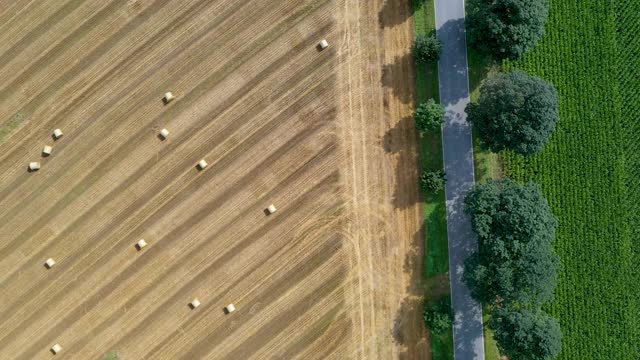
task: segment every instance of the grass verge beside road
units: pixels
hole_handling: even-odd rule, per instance
[[[445,195],[443,191],[437,194],[425,194],[425,245],[424,278],[430,278],[448,272],[448,246],[446,224],[446,218]],[[443,161],[441,133],[422,134],[420,141],[421,152],[420,157],[423,170],[443,170]],[[432,98],[438,102],[439,100],[437,69],[437,63],[428,65],[416,65],[416,72],[417,98],[419,104]],[[417,35],[426,35],[435,32],[434,4],[432,0],[414,2],[414,13]]]
[[[485,355],[485,360],[500,360],[500,354],[493,336],[493,331],[489,328],[488,323],[490,318],[489,311],[486,307],[483,312],[483,327],[484,333]]]
[[[491,152],[482,148],[475,130],[473,130],[474,165],[475,179],[477,183],[483,183],[491,179],[498,179],[503,177],[502,162],[500,155]],[[479,54],[469,46],[467,50],[468,58],[469,85],[471,101],[477,101],[479,96],[479,89],[482,81],[488,77],[498,73],[500,70],[500,65],[496,63],[489,58]],[[500,354],[493,336],[493,332],[488,326],[489,317],[486,307],[483,312],[483,320],[485,355],[486,360],[500,360]]]
[[[498,73],[501,67],[489,58],[481,55],[476,52],[472,48],[468,47],[468,64],[470,95],[472,101],[477,101],[479,96],[479,89],[482,81],[488,77]],[[474,129],[473,134],[474,158],[474,166],[476,182],[485,182],[490,179],[497,179],[502,177],[502,166],[500,156],[487,150],[483,150]]]
[[[451,332],[441,335],[432,334],[432,352],[433,360],[450,359],[454,359],[454,352],[453,337]],[[451,303],[450,293],[445,296],[447,303]]]
[[[436,194],[428,194],[424,195],[425,207],[425,247],[423,278],[431,279],[448,273],[449,264],[448,257],[448,245],[446,215],[446,202],[444,190]],[[439,102],[438,64],[430,65],[416,65],[416,76],[417,96],[418,104],[432,98]],[[441,133],[434,134],[424,134],[420,139],[420,155],[422,170],[443,170],[443,158]],[[416,35],[427,35],[435,33],[434,0],[417,0],[413,2],[414,10],[414,19]],[[437,360],[453,359],[453,336],[450,332],[444,335],[432,335],[432,359]],[[450,295],[446,294],[447,300],[450,304]]]

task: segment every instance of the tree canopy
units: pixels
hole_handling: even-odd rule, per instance
[[[443,190],[446,182],[446,176],[445,172],[441,170],[435,171],[430,171],[426,170],[422,172],[420,179],[420,187],[423,192],[428,193],[437,193]]]
[[[417,62],[423,64],[430,63],[438,61],[442,52],[443,46],[442,42],[434,35],[424,36],[426,35],[418,35],[415,40],[413,47],[413,53],[415,58]]]
[[[555,288],[559,258],[553,251],[552,244],[554,240],[557,221],[539,187],[533,182],[523,185],[509,179],[505,179],[477,185],[470,191],[465,200],[465,211],[470,215],[473,229],[478,237],[478,251],[469,257],[465,263],[464,280],[471,290],[473,297],[484,304],[517,304],[536,305],[552,300]]]
[[[478,131],[478,135],[484,147],[494,152],[498,152],[507,149],[523,155],[530,155],[540,152],[551,136],[559,119],[559,103],[557,91],[553,85],[537,77],[533,77],[521,71],[515,71],[499,74],[484,81],[481,87],[479,100],[477,104],[470,103],[467,108],[468,119]]]
[[[519,58],[527,51],[535,46],[544,34],[544,28],[549,12],[549,0],[468,0],[467,7],[466,27],[468,31],[470,44],[482,52],[487,53],[498,59],[509,59],[514,60]]]
[[[422,103],[417,107],[415,115],[416,128],[421,132],[440,131],[444,121],[445,109],[441,104],[436,103],[433,99],[430,99],[426,102]]]
[[[501,351],[511,359],[526,360],[547,360],[555,358],[561,352],[562,342],[562,332],[558,322],[539,309],[514,309],[509,307],[494,309],[489,324],[494,331],[494,337]]]
[[[454,317],[452,309],[448,298],[443,298],[436,302],[431,304],[425,302],[424,306],[423,317],[426,327],[436,334],[443,334],[451,329]]]

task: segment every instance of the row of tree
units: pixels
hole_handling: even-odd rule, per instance
[[[502,353],[513,359],[549,360],[558,355],[561,349],[562,333],[558,322],[543,311],[542,306],[553,300],[560,260],[553,250],[557,221],[538,185],[532,182],[523,185],[509,179],[504,179],[477,185],[469,193],[465,200],[465,210],[469,215],[478,238],[478,251],[466,260],[463,278],[474,298],[491,311],[489,326],[494,330],[494,337]],[[559,115],[558,93],[552,84],[521,71],[511,71],[494,76],[482,82],[478,102],[469,104],[466,109],[468,120],[474,127],[483,148],[495,152],[507,150],[526,156],[540,152],[555,130]],[[469,0],[467,4],[467,29],[470,42],[479,52],[487,54],[498,60],[517,60],[542,38],[549,11],[549,0]],[[418,106],[415,117],[417,129],[422,133],[440,131],[444,118],[444,108],[431,100]],[[452,317],[450,306],[441,303],[425,305],[424,318],[426,325],[435,332],[448,331]],[[437,62],[442,50],[442,43],[434,36],[416,39],[413,50],[417,63]],[[421,175],[420,184],[424,192],[437,192],[443,188],[446,177],[443,171],[426,171]]]
[[[484,81],[480,89],[479,102],[468,104],[466,108],[468,120],[474,127],[483,148],[495,152],[509,150],[522,155],[533,155],[541,151],[554,132],[559,118],[559,100],[557,91],[553,85],[540,78],[531,76],[524,72],[517,70],[498,74]],[[445,111],[443,106],[432,99],[418,106],[415,115],[416,128],[422,133],[440,131],[444,120]],[[436,192],[442,189],[445,177],[443,172],[424,172],[421,178],[421,189],[430,192]]]
[[[477,185],[468,194],[465,200],[465,210],[470,216],[473,229],[478,237],[478,251],[466,259],[463,280],[471,290],[472,297],[491,310],[490,327],[494,330],[496,342],[503,353],[514,359],[551,359],[560,352],[562,334],[558,322],[541,311],[542,305],[552,300],[557,281],[557,274],[560,260],[553,250],[557,221],[538,185],[532,182],[522,185],[508,178]]]
[[[416,127],[420,134],[440,132],[444,121],[445,111],[445,107],[431,99],[429,100],[418,105],[414,116]],[[433,34],[429,36],[418,36],[414,42],[413,51],[415,59],[418,64],[427,64],[435,62],[439,60],[442,51],[443,43]],[[443,190],[446,180],[446,176],[443,170],[428,170],[424,169],[420,178],[420,187],[423,192],[428,193],[437,193]],[[425,313],[432,310],[425,310]]]
[[[530,76],[522,71],[513,71],[497,75],[484,81],[480,90],[480,97],[477,104],[469,104],[467,108],[468,120],[473,124],[484,147],[494,152],[510,150],[523,155],[531,155],[540,152],[555,130],[556,123],[559,119],[559,103],[557,91],[553,85],[537,77]],[[513,60],[519,59],[525,52],[534,47],[544,34],[544,28],[549,12],[549,0],[469,0],[467,8],[467,17],[466,24],[471,44],[477,51],[489,55],[498,60],[508,59]]]
[[[507,59],[516,60],[522,57],[526,52],[534,47],[545,34],[545,26],[549,13],[549,0],[468,0],[466,8],[466,21],[465,25],[470,43],[478,50],[500,60]],[[418,37],[414,51],[417,60],[423,62],[436,61],[442,49],[442,45],[434,35],[426,37]]]
[[[555,130],[556,124],[559,119],[559,100],[557,91],[553,85],[540,78],[529,75],[521,71],[511,71],[494,76],[484,81],[480,89],[480,96],[477,103],[470,103],[467,107],[468,121],[473,124],[483,147],[494,152],[510,150],[523,155],[532,155],[541,151]],[[467,25],[472,46],[498,59],[517,59],[536,44],[543,35],[545,22],[548,15],[548,0],[470,0],[468,7]],[[440,131],[444,120],[445,111],[443,106],[431,99],[425,103],[419,104],[415,113],[416,128],[422,133]],[[418,36],[414,42],[413,53],[418,64],[426,64],[438,61],[442,52],[443,44],[435,35]],[[422,189],[429,192],[436,192],[442,189],[445,181],[445,174],[441,172],[423,172],[420,182]]]
[[[474,298],[491,311],[489,326],[494,330],[494,337],[502,353],[511,359],[546,360],[555,358],[561,351],[562,332],[558,321],[544,312],[541,307],[553,300],[560,260],[553,250],[557,221],[539,186],[532,182],[523,185],[507,178],[477,185],[465,197],[465,211],[470,216],[473,229],[478,239],[478,251],[466,260],[463,278]],[[558,94],[554,86],[540,78],[531,76],[520,70],[499,74],[482,82],[478,104],[468,104],[466,111],[484,147],[493,152],[508,150],[526,156],[540,152],[555,130],[559,115],[559,103]],[[542,38],[549,11],[549,0],[469,0],[467,8],[467,28],[472,46],[498,60],[517,60]]]

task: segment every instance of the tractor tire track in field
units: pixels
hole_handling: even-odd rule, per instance
[[[211,142],[218,143],[223,139],[231,136],[232,133],[238,131],[239,127],[233,126],[232,128],[226,127],[221,134],[215,134],[216,136],[210,140],[206,141],[207,143]],[[147,202],[160,191],[160,187],[153,188],[153,187],[146,191],[147,195],[142,196],[135,202],[141,205]],[[114,189],[104,198],[109,198],[113,195],[123,192],[134,180],[127,180]],[[77,220],[78,221],[85,221],[92,216],[96,216],[95,211],[100,210],[95,206]],[[190,169],[191,162],[187,159],[186,161],[183,161],[181,165],[176,167],[176,169]],[[112,228],[113,225],[120,223],[123,219],[118,219],[116,216],[106,228]],[[262,134],[259,134],[257,138],[261,137],[269,133],[267,131],[272,131],[273,127],[261,129]],[[282,118],[296,114],[288,111],[279,116]],[[169,172],[170,178],[178,178],[178,173],[170,174]],[[71,233],[67,234],[63,233],[59,234],[59,237],[68,236],[73,236]],[[292,84],[299,82],[301,78],[296,79],[294,76]],[[240,116],[241,119],[243,116],[252,117],[256,115],[255,113]],[[231,121],[231,125],[240,124],[238,121]],[[70,227],[75,227],[79,223],[75,223]],[[112,161],[105,161],[105,165],[110,163]],[[298,74],[304,74],[308,71],[303,71]],[[62,211],[64,209],[59,207],[58,211]],[[97,239],[91,239],[89,242],[90,243]],[[149,168],[146,166],[142,169],[145,170]],[[322,70],[324,68],[320,66],[318,69]],[[145,171],[140,170],[139,173],[143,173]],[[230,97],[229,99],[234,99],[234,97]],[[164,176],[167,175],[165,170]],[[52,216],[55,212],[51,212]],[[54,205],[54,208],[59,206]],[[246,109],[248,112],[249,108]]]
[[[121,161],[125,159],[123,155],[133,152],[135,147],[142,139],[147,131],[143,129],[129,139],[127,143],[118,147],[117,152],[112,154],[99,165],[98,169],[105,166],[114,167],[118,164],[113,160],[119,158]],[[215,111],[211,114],[211,118],[217,116],[227,107],[239,100],[245,94],[259,83],[260,78],[255,78],[253,82],[246,85],[232,96]],[[168,150],[187,142],[196,131],[200,131],[206,122],[210,121],[208,116],[207,118],[202,119],[203,123],[193,127],[187,135],[177,142],[170,144]],[[84,183],[81,182],[76,188],[85,188],[91,186],[91,183],[99,179],[88,177]],[[42,218],[46,219],[56,212],[62,210],[61,206],[67,206],[57,204]],[[286,58],[284,55],[278,62],[266,69],[266,71],[275,70],[278,66],[283,65]],[[227,77],[230,72],[213,74],[212,78],[218,79]],[[64,172],[69,171],[68,165],[58,173],[54,174],[56,178],[61,177]],[[71,159],[70,163],[77,163],[78,159],[83,155],[80,153]],[[22,201],[31,202],[38,194],[34,192],[30,198],[20,200]],[[1,217],[2,223],[9,223],[13,217]],[[65,196],[64,200],[69,203],[74,199]],[[137,171],[142,173],[148,170],[146,166]],[[14,217],[18,215],[21,208],[16,206],[16,211]],[[70,192],[76,196],[82,195],[73,190]],[[176,168],[184,169],[186,164],[183,164]],[[319,64],[310,64],[310,69]],[[97,147],[97,144],[93,143],[89,147]],[[17,239],[13,243],[21,243],[21,240]],[[30,237],[34,234],[29,234],[25,237]],[[324,61],[320,59],[316,61]],[[88,147],[85,151],[89,151]],[[0,253],[4,253],[4,249]]]
[[[114,349],[124,358],[184,359],[199,358],[385,358],[402,356],[402,348],[391,339],[394,316],[407,279],[404,268],[394,259],[408,249],[394,243],[402,231],[417,232],[411,219],[404,230],[397,229],[414,211],[393,211],[391,204],[375,205],[389,200],[387,186],[416,187],[414,180],[400,185],[389,170],[401,165],[385,156],[379,140],[399,113],[378,82],[381,62],[401,48],[380,49],[381,44],[403,36],[410,23],[397,25],[400,33],[379,27],[380,0],[369,3],[342,0],[300,1],[248,0],[125,1],[70,0],[46,7],[38,2],[21,1],[0,10],[0,50],[1,105],[0,156],[0,348],[20,359],[50,358],[49,348],[56,342],[63,346],[63,356],[82,359],[101,358]],[[23,170],[57,126],[65,132],[39,172],[28,173]],[[171,104],[161,105],[160,95],[169,90],[178,96]],[[231,301],[239,308],[234,314],[224,315],[221,308]],[[56,258],[56,267],[46,270],[41,264],[47,256]],[[155,137],[163,126],[172,132],[164,142]],[[144,237],[150,245],[137,252],[132,244]],[[262,210],[272,202],[279,210],[267,217]],[[186,306],[196,296],[203,304],[193,311]],[[201,157],[210,163],[203,172],[194,167]],[[328,39],[330,47],[320,52],[316,47],[320,39]],[[350,112],[345,112],[346,92],[353,92]],[[348,66],[354,86],[343,84]]]
[[[14,25],[14,21],[17,17],[25,12],[25,9],[29,9],[29,5],[39,2],[36,0],[15,0],[10,3],[12,12],[8,8],[3,8],[0,12],[0,34],[6,34],[7,27]],[[18,8],[17,5],[22,5],[22,7]]]
[[[54,297],[51,296],[51,293],[47,292],[47,288],[43,288],[38,286],[34,286],[32,292],[25,295],[28,298],[32,298],[36,296],[36,294],[40,294],[49,298],[49,301],[53,301]],[[268,126],[259,130],[262,131],[257,133],[253,134],[253,139],[257,140],[263,137],[268,133],[275,130],[272,126]],[[150,188],[148,192],[149,195],[146,197],[141,197],[138,201],[141,205],[149,202],[149,197],[153,196],[157,193],[159,189]],[[110,225],[106,227],[107,229],[112,226],[111,224],[117,224],[125,220],[127,216],[130,216],[130,213],[124,213],[120,218],[116,218],[112,221]],[[70,291],[69,289],[60,288],[61,284],[54,283],[47,286],[53,288],[57,287],[60,294]],[[212,167],[222,171],[225,166],[224,163],[221,165],[224,167],[216,166],[218,164],[212,164]],[[9,315],[14,308],[9,308],[7,312],[1,315]],[[90,244],[98,239],[94,238],[88,240],[87,244]],[[156,206],[151,207],[155,209],[155,212],[163,208],[158,206]],[[24,304],[17,301],[14,306],[23,306]],[[141,218],[138,223],[142,226],[145,225]],[[282,119],[286,118],[285,114],[290,115],[292,114],[283,113]],[[276,152],[276,156],[271,157],[274,159],[281,155],[277,153]],[[202,175],[212,174],[215,172],[211,171]],[[269,162],[263,163],[266,167],[272,160]],[[92,264],[87,264],[86,267],[91,268]],[[248,145],[253,142],[249,140],[246,144]],[[126,241],[126,237],[122,236],[122,240]],[[206,211],[202,213],[203,215],[211,211]],[[173,192],[174,196],[180,192]],[[233,153],[228,153],[229,156],[233,155]],[[205,179],[199,178],[198,180],[207,180]],[[229,162],[226,166],[232,165]],[[191,166],[186,166],[187,168],[191,168]],[[224,161],[225,157],[220,160]],[[313,128],[309,129],[313,131]],[[0,347],[2,344],[0,341]]]
[[[65,4],[45,20],[30,31],[11,47],[3,52],[0,56],[0,70],[14,58],[17,56],[38,39],[44,35],[52,27],[74,12],[84,1],[72,0]],[[6,92],[0,90],[0,101],[4,99],[4,93]]]
[[[96,143],[87,143],[87,148],[76,155],[76,156],[69,160],[69,164],[77,164],[82,155],[86,151],[90,151],[90,149],[96,147]],[[232,72],[227,69],[225,73],[218,73],[213,75],[210,79],[215,79],[224,78]],[[139,141],[140,137],[145,134],[145,130],[141,130],[137,133],[136,137],[129,140],[130,143],[135,143]],[[61,176],[65,171],[69,171],[67,167],[66,170],[53,175],[53,176],[57,178]],[[206,81],[202,84],[213,85]],[[6,218],[3,218],[6,223],[10,220]],[[24,200],[28,202],[31,200],[30,199]],[[185,96],[192,94],[190,92],[189,94],[185,94]],[[186,106],[189,103],[184,102]],[[79,164],[75,166],[80,166]],[[42,191],[42,189],[39,190]]]
[[[165,26],[155,30],[155,35],[134,49],[132,53],[111,67],[109,71],[100,77],[84,90],[80,92],[75,92],[70,103],[60,103],[62,110],[45,123],[37,123],[38,129],[47,125],[50,129],[60,123],[64,124],[64,119],[69,117],[75,109],[80,108],[101,90],[105,92],[105,82],[129,78],[126,71],[142,58],[156,49],[166,32],[175,31],[179,25],[185,25],[190,17],[202,10],[198,5],[207,1],[202,1],[189,9],[179,17]],[[141,76],[136,77],[136,81],[118,92],[117,96],[113,96],[111,100],[105,104],[92,115],[97,114],[101,115],[112,109],[137,87],[141,85],[140,79],[147,80],[152,73],[171,61],[175,61],[174,56],[181,53],[189,46],[201,39],[203,35],[216,28],[225,18],[221,16],[228,17],[242,7],[238,6],[230,8],[208,27],[206,31],[202,33],[191,42],[186,42],[186,46],[177,47],[157,65],[149,69]],[[63,84],[68,83],[88,69],[89,65],[94,64],[101,58],[106,51],[125,38],[129,32],[141,25],[134,26],[128,23],[114,35],[110,37],[91,52],[89,56],[90,60],[84,59],[75,65],[56,81],[48,86],[48,89],[61,89]],[[12,116],[12,118],[19,114],[30,114],[47,99],[51,99],[51,91],[45,90]],[[32,127],[24,130],[34,135],[39,134]],[[157,12],[151,12],[142,17],[147,20]],[[10,152],[8,156],[3,156],[0,161],[14,154]],[[167,79],[163,83],[169,83],[172,79]],[[155,11],[159,11],[162,7],[156,7]],[[83,131],[78,131],[76,135],[81,135]],[[85,123],[84,127],[91,125],[91,123]],[[91,115],[90,120],[95,118]]]
[[[0,88],[0,102],[4,102],[23,85],[38,74],[42,72],[64,53],[64,52],[73,47],[90,32],[95,28],[95,24],[100,23],[107,17],[113,14],[118,7],[116,2],[107,2],[92,15],[85,18],[69,35],[52,43],[47,41],[43,41],[48,47],[45,49],[33,49],[32,52],[37,52],[37,57],[31,58],[31,54],[24,54],[30,57],[31,63],[20,66],[18,71],[12,71],[10,60],[21,57],[28,47],[32,47],[36,43],[35,39],[23,38],[20,42],[20,49],[11,49],[0,56],[0,63],[4,65],[0,69],[0,74],[6,71],[12,78],[4,79],[4,83]],[[38,40],[46,32],[39,32],[37,36]],[[67,16],[66,9],[63,7],[60,11]],[[47,32],[53,30],[46,28]],[[46,21],[43,25],[47,25]],[[71,22],[75,26],[75,22]]]
[[[132,139],[128,142],[133,143],[134,143],[140,139],[140,135],[141,137],[145,132],[144,130],[140,130],[136,136],[137,138]],[[75,158],[71,159],[71,163],[75,163],[80,156],[83,156],[80,154],[78,154]],[[216,76],[222,77],[226,76],[223,74],[216,74]],[[55,174],[55,178],[56,177],[60,176],[63,172],[61,171],[59,174]],[[95,147],[95,144],[90,144],[91,146]],[[3,221],[7,221],[6,217]],[[132,149],[128,149],[129,151]],[[87,151],[89,150],[88,148]]]
[[[143,257],[139,258],[133,267],[128,268],[115,279],[108,284],[111,288],[103,288],[91,298],[87,302],[87,304],[82,304],[75,309],[72,313],[60,322],[59,327],[66,328],[83,316],[83,308],[91,308],[99,305],[102,299],[105,294],[114,294],[113,290],[118,286],[126,279],[131,279],[132,275],[145,265],[145,261],[151,261],[153,253],[145,253]],[[184,297],[183,293],[189,293],[188,288],[193,287],[193,283],[203,278],[207,271],[199,273],[188,282],[184,284],[175,294],[166,301],[169,302],[177,302]],[[34,352],[43,347],[50,338],[60,331],[54,326],[47,334],[39,334],[43,339],[39,341],[32,341],[34,344],[26,353],[25,359],[31,358],[30,350]],[[157,252],[162,250],[163,247],[171,244],[159,242],[151,249]],[[124,334],[120,334],[121,337],[127,338],[136,334],[136,329]],[[219,263],[213,262],[207,267],[212,268]],[[169,276],[172,271],[166,271],[163,276]],[[245,241],[249,241],[253,240],[251,236],[248,236]],[[163,279],[160,277],[156,281],[161,284]],[[149,325],[141,326],[142,329],[148,329]],[[163,313],[164,309],[158,308],[159,313]],[[229,261],[232,259],[229,258],[221,261]],[[145,293],[149,289],[143,289]],[[152,313],[149,317],[154,315]]]
[[[274,251],[268,254],[261,254],[267,261],[277,263],[273,259],[277,258],[281,255],[287,252],[294,252],[307,254],[313,248],[319,246],[324,246],[324,242],[306,242],[300,235],[296,235],[293,241],[289,242],[285,246]],[[221,293],[226,293],[246,280],[247,276],[258,272],[263,264],[256,264],[245,271],[240,277],[243,280],[238,280],[229,285],[225,286]],[[159,349],[168,341],[175,338],[180,331],[176,330],[168,334],[159,343],[159,345],[149,351],[146,356],[147,357],[151,354],[158,353]],[[226,264],[229,260],[226,261],[220,258],[209,268],[214,269],[223,269]],[[179,327],[182,331],[186,331],[195,326],[192,322],[183,322]],[[262,298],[260,302],[260,307],[263,308],[265,304]],[[329,232],[322,230],[321,235],[326,236]],[[240,221],[240,218],[235,218],[232,223]],[[313,238],[319,240],[318,235],[314,234]],[[148,324],[152,320],[144,320]],[[245,249],[249,246],[242,246],[241,248]],[[211,236],[211,240],[217,237],[216,236]],[[140,324],[139,329],[145,325]],[[218,298],[214,300],[222,300],[224,299]],[[214,309],[215,312],[220,309]],[[309,199],[308,195],[305,199]],[[148,319],[152,318],[149,315]]]
[[[105,92],[105,82],[110,81],[128,79],[127,71],[131,72],[132,67],[150,53],[157,52],[160,44],[172,40],[165,34],[174,32],[181,26],[189,25],[187,21],[204,9],[200,6],[208,2],[202,1],[188,8],[185,13],[179,13],[179,17],[160,27],[152,29],[154,35],[138,46],[133,48],[132,52],[123,59],[110,66],[109,70],[81,91],[73,91],[70,103],[63,102],[57,103],[63,109],[46,122],[33,124],[39,128],[56,126],[63,122],[73,111],[89,101],[91,97],[100,91]],[[54,90],[63,89],[63,85],[77,79],[76,83],[82,84],[83,80],[79,75],[88,70],[90,65],[97,67],[97,62],[103,58],[108,49],[112,49],[132,32],[148,21],[169,3],[165,0],[161,6],[151,6],[151,10],[141,12],[135,23],[129,21],[113,35],[102,42],[80,61],[73,64],[71,68],[39,94],[25,106],[15,113],[11,118],[21,114],[35,114],[35,109],[44,105],[47,98],[50,105],[54,100]],[[184,46],[175,47],[170,54],[164,57],[160,63],[149,69],[142,75],[137,74],[136,79],[132,86],[126,87],[118,92],[117,96],[112,96],[111,100],[94,113],[100,115],[113,108],[117,102],[126,97],[135,87],[140,85],[140,79],[148,79],[150,74],[164,66],[170,61],[176,61],[173,57],[202,37],[198,36],[194,42],[181,42]],[[228,7],[227,11],[216,18],[202,35],[218,26],[224,19],[237,11],[242,6]],[[24,129],[31,134],[38,134],[34,128]],[[164,83],[168,83],[171,79],[167,79]],[[86,127],[91,124],[84,123]],[[94,115],[88,118],[93,119]]]
[[[253,179],[255,179],[255,172],[247,175],[245,181],[240,182],[227,192],[224,197],[214,199],[210,202],[194,216],[190,218],[188,223],[176,224],[178,227],[173,232],[166,235],[166,238],[173,239],[182,237],[179,234],[189,233],[186,231],[196,223],[197,223],[213,212],[236,193],[241,188]],[[132,264],[133,268],[125,268],[121,275],[123,279],[128,279],[132,278],[132,274],[144,265],[146,261],[152,261],[147,257],[143,257],[136,262]],[[159,243],[146,253],[160,252],[166,247],[172,244],[160,242],[163,239],[156,239]],[[281,153],[275,153],[270,157],[274,158],[286,154],[287,149],[283,149]],[[98,289],[102,292],[111,292],[114,288]],[[302,134],[302,136],[309,136],[314,133],[309,134]],[[320,155],[326,155],[326,152],[321,152]],[[311,160],[321,160],[315,157]],[[121,281],[114,281],[115,285]],[[214,233],[212,237],[213,239],[217,234]],[[190,254],[196,253],[196,251],[191,251]],[[264,161],[265,166],[269,163]],[[306,165],[307,163],[302,163]]]

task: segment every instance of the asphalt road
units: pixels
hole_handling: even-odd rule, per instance
[[[465,195],[475,182],[474,175],[472,136],[471,128],[466,120],[465,106],[470,102],[464,18],[464,0],[435,0],[437,37],[443,41],[444,47],[439,63],[439,86],[441,103],[446,106],[447,113],[443,131],[443,142],[444,164],[447,176],[446,195],[451,290],[452,306],[455,314],[454,331],[454,356],[456,360],[485,359],[482,320],[482,307],[470,297],[469,289],[462,283],[464,260],[477,249],[477,239],[472,231],[469,217],[463,213]]]

